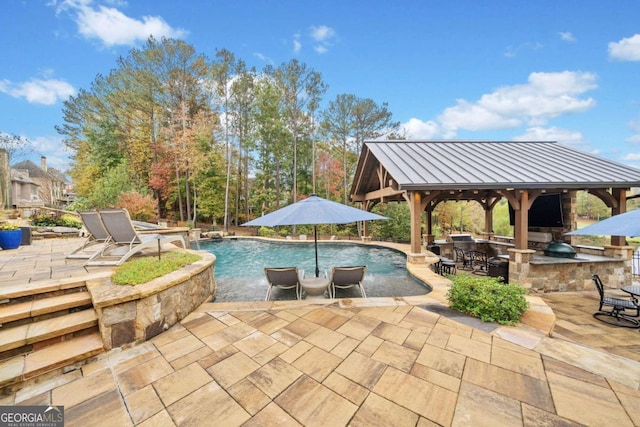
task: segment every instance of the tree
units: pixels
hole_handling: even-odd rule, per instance
[[[254,139],[255,135],[254,129],[255,89],[256,74],[254,69],[247,70],[243,61],[239,61],[236,69],[238,74],[232,84],[231,91],[231,100],[232,108],[231,117],[232,127],[238,143],[238,156],[235,204],[235,223],[239,224],[239,212],[242,204],[246,221],[249,215],[249,173],[251,152],[255,149]]]
[[[182,41],[163,38],[160,42],[150,37],[142,49],[132,49],[127,56],[118,59],[116,68],[105,77],[98,75],[88,90],[81,90],[63,104],[64,124],[56,128],[64,137],[64,143],[75,152],[72,176],[79,185],[79,195],[98,202],[102,197],[92,197],[92,193],[98,191],[92,183],[98,182],[121,165],[126,164],[129,184],[138,189],[155,191],[159,216],[164,208],[163,198],[172,198],[178,202],[178,209],[182,219],[184,207],[189,217],[191,192],[189,185],[190,160],[197,149],[193,141],[191,128],[200,112],[209,112],[208,92],[202,83],[209,74],[209,65],[204,56],[196,54],[194,48]],[[170,161],[175,171],[174,183],[170,185],[164,172]],[[167,194],[171,187],[178,191],[177,197]],[[184,194],[179,184],[184,186]]]
[[[282,201],[284,201],[282,184],[284,180],[283,172],[288,164],[289,157],[287,148],[290,144],[291,138],[286,126],[283,108],[281,101],[281,93],[275,81],[271,78],[269,73],[265,73],[264,77],[257,82],[255,105],[256,136],[257,142],[256,176],[252,204],[260,207],[260,212],[265,213],[272,207],[278,210]]]
[[[31,142],[27,139],[17,135],[0,132],[0,149],[6,151],[9,157],[9,162],[15,162],[21,158],[26,156],[32,152]]]
[[[379,106],[372,100],[367,98],[365,99],[359,99],[354,109],[354,135],[356,146],[356,153],[360,153],[362,144],[367,139],[374,139],[386,134],[398,132],[399,122],[392,122],[392,114],[388,109],[388,105],[386,102]]]
[[[222,117],[221,121],[224,134],[222,138],[225,142],[226,180],[225,187],[223,227],[225,231],[228,231],[229,219],[229,199],[232,169],[231,154],[231,136],[229,119],[230,111],[230,87],[236,68],[236,62],[235,55],[229,51],[224,49],[216,52],[217,62],[212,65],[212,76],[214,84],[214,102]]]
[[[348,198],[347,181],[348,175],[347,158],[350,151],[348,145],[349,141],[352,140],[354,131],[354,119],[355,109],[358,101],[356,96],[351,94],[341,94],[336,97],[321,114],[321,121],[320,128],[322,133],[331,141],[333,146],[341,153],[343,173],[343,184],[342,188],[343,198],[343,203],[347,204]]]
[[[279,86],[283,96],[282,100],[287,124],[292,140],[293,166],[292,203],[297,202],[298,148],[298,143],[304,135],[309,133],[311,121],[309,113],[316,110],[322,95],[326,91],[327,87],[322,80],[320,73],[308,68],[305,64],[294,59],[284,64],[274,71],[274,77]]]

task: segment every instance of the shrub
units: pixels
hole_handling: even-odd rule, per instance
[[[82,226],[82,221],[74,216],[66,214],[59,216],[44,213],[32,215],[30,219],[32,226],[51,227],[60,226],[80,229]]]
[[[129,212],[131,219],[141,221],[148,221],[156,215],[156,203],[152,197],[148,195],[142,195],[137,191],[133,190],[131,191],[121,193],[118,199],[117,206],[125,209]]]
[[[135,285],[148,282],[156,278],[172,272],[201,259],[199,255],[193,253],[172,251],[168,252],[162,254],[160,260],[155,256],[151,256],[140,258],[136,258],[126,262],[122,265],[117,267],[111,277],[111,283],[119,285]]]
[[[276,232],[274,229],[275,228],[267,227],[262,226],[264,227],[260,227],[258,231],[258,236],[267,237],[275,236]]]
[[[454,282],[447,295],[452,309],[467,313],[479,318],[484,322],[496,322],[503,325],[512,325],[517,324],[522,314],[528,309],[528,303],[524,297],[527,291],[518,285],[501,283],[498,278],[488,277],[480,277],[460,274],[449,278]]]

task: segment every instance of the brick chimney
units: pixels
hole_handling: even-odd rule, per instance
[[[46,174],[47,170],[47,158],[45,156],[41,156],[41,168]]]

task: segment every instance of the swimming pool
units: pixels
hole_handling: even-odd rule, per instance
[[[199,244],[200,249],[216,254],[215,277],[217,285],[215,302],[250,301],[261,301],[265,298],[267,287],[264,271],[264,267],[290,267],[295,266],[305,271],[305,277],[313,277],[315,273],[315,255],[313,242],[274,242],[255,239],[227,239],[205,241]],[[334,266],[366,265],[367,269],[364,282],[365,289],[368,297],[388,297],[422,295],[430,292],[430,288],[410,275],[406,269],[406,254],[389,248],[336,242],[337,243],[318,243],[318,259],[321,276],[325,270],[330,274]],[[273,289],[272,300],[286,300],[295,299],[295,291],[289,290]],[[337,291],[337,298],[360,297],[359,289],[354,288]]]

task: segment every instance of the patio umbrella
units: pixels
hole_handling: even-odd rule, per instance
[[[567,235],[593,235],[616,236],[636,237],[640,235],[640,209],[616,215],[580,229],[565,233]]]
[[[317,278],[319,275],[317,241],[317,225],[322,224],[345,224],[358,221],[389,219],[383,216],[318,197],[314,194],[307,198],[282,208],[241,225],[243,226],[270,226],[268,227],[291,225],[314,225],[314,231],[315,259],[316,265],[315,273]]]

